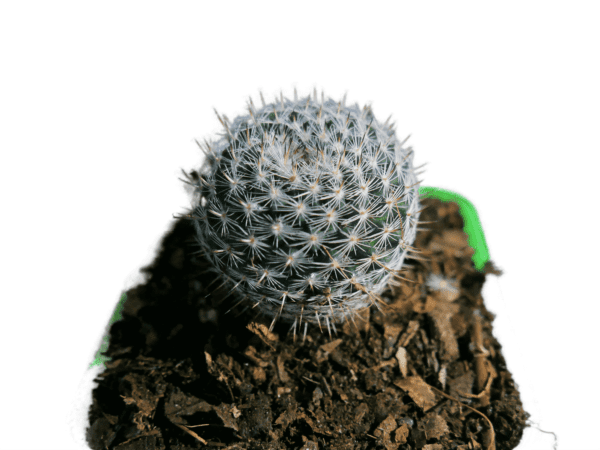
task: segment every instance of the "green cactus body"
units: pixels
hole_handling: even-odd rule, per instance
[[[369,107],[348,106],[330,99],[317,101],[316,94],[299,100],[282,98],[257,110],[250,99],[247,116],[238,116],[233,122],[219,116],[225,130],[218,142],[205,143],[206,158],[194,184],[193,217],[199,246],[211,265],[211,269],[238,300],[272,318],[271,328],[278,319],[289,322],[294,330],[302,324],[314,323],[333,327],[365,308],[380,301],[379,294],[399,271],[415,239],[419,213],[418,184],[413,166],[412,150],[403,147],[396,137],[392,126],[378,123]]]

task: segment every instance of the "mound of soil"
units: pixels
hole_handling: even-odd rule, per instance
[[[434,221],[419,231],[415,245],[421,252],[418,259],[408,259],[402,282],[382,294],[387,304],[382,312],[373,307],[354,323],[350,320],[330,335],[310,326],[305,339],[290,332],[288,324],[277,323],[269,333],[270,321],[257,317],[254,309],[227,312],[234,303],[205,271],[206,263],[196,252],[192,222],[184,218],[176,220],[164,238],[154,263],[142,269],[147,281],[127,291],[122,320],[111,325],[107,369],[96,378],[86,440],[93,450],[185,450],[209,448],[259,450],[328,450],[407,449],[442,450],[513,449],[519,443],[528,417],[491,328],[494,316],[486,309],[480,292],[487,274],[502,274],[489,262],[482,273],[475,270],[457,204],[424,198],[421,221]]]

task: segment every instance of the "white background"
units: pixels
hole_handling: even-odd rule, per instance
[[[0,449],[79,449],[68,428],[80,384],[120,293],[136,282],[138,269],[152,260],[157,243],[173,218],[190,204],[179,178],[181,168],[197,167],[202,157],[192,138],[210,138],[220,129],[213,107],[232,118],[243,112],[249,95],[257,102],[260,89],[270,102],[280,89],[290,97],[295,86],[303,96],[315,88],[338,100],[347,91],[349,103],[370,104],[381,122],[392,113],[401,140],[410,134],[417,165],[427,162],[423,185],[455,190],[473,202],[481,219],[492,258],[506,274],[487,283],[483,297],[497,317],[494,328],[534,426],[557,433],[559,450],[600,449],[597,438],[599,393],[597,379],[599,299],[598,288],[597,188],[600,133],[599,2],[469,2],[331,1],[165,2],[3,1],[0,6],[0,232],[2,397]],[[528,428],[518,450],[551,450],[554,438],[533,428]]]

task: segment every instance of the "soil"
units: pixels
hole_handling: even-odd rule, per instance
[[[418,233],[415,246],[423,253],[408,260],[402,283],[381,294],[387,303],[383,312],[371,307],[356,324],[349,321],[331,335],[311,326],[304,340],[289,331],[289,324],[279,323],[269,332],[270,320],[257,317],[254,309],[226,313],[234,303],[205,272],[206,262],[195,253],[193,225],[188,219],[179,218],[165,236],[154,263],[142,269],[147,281],[127,291],[122,320],[111,325],[107,367],[97,378],[89,413],[88,442],[93,450],[185,450],[209,448],[259,450],[329,450],[405,449],[442,450],[513,449],[519,443],[529,415],[523,410],[519,393],[492,332],[493,314],[486,310],[481,292],[487,274],[502,274],[490,261],[481,272],[475,269],[457,204],[426,198],[420,220],[430,222]]]

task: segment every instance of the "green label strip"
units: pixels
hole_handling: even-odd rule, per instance
[[[120,299],[115,308],[112,315],[104,335],[100,346],[96,354],[94,361],[90,364],[89,368],[96,366],[104,366],[106,361],[110,361],[112,359],[102,354],[108,349],[109,343],[109,332],[112,325],[116,322],[122,320],[122,313],[123,307],[127,297],[125,292],[123,292]]]
[[[462,196],[452,191],[430,187],[421,187],[419,193],[422,198],[435,198],[443,202],[456,202],[459,206],[459,210],[464,222],[464,231],[468,238],[468,243],[475,251],[472,258],[474,265],[477,270],[482,271],[486,263],[490,259],[489,252],[479,217],[472,203]]]

